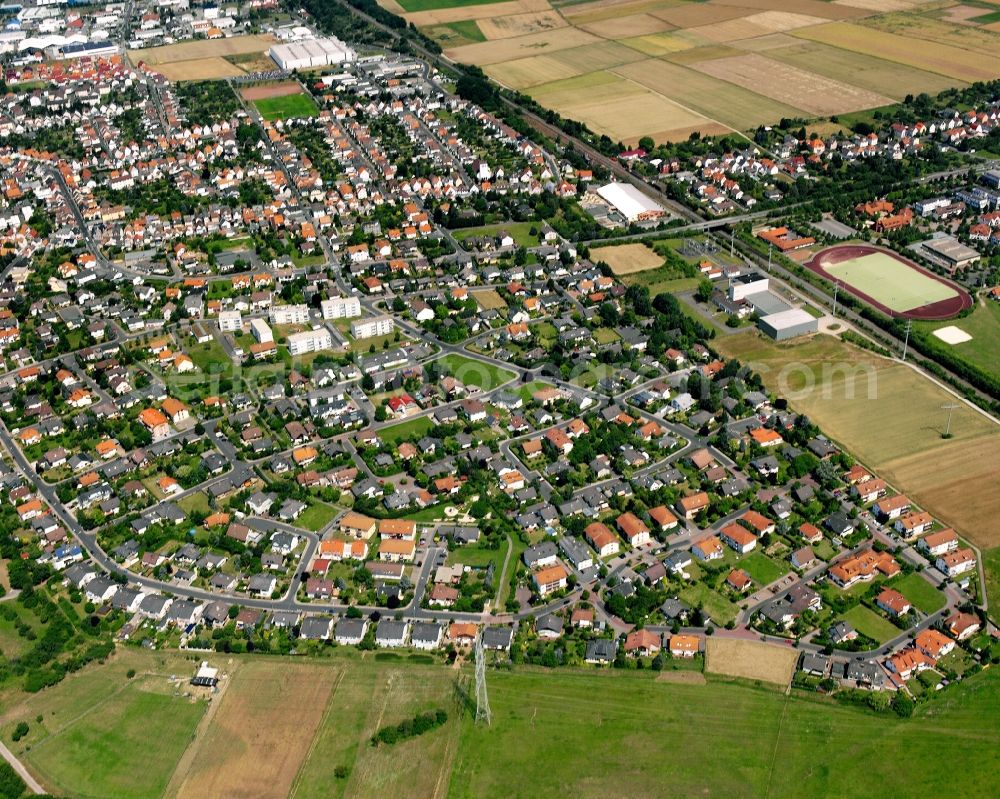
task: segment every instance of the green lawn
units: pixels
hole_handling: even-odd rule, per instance
[[[982,552],[986,584],[986,595],[990,602],[990,616],[995,619],[1000,618],[1000,612],[997,607],[1000,603],[1000,546]]]
[[[605,328],[601,327],[593,331],[594,340],[599,344],[609,344],[619,340],[620,338],[619,334],[614,330],[610,328]]]
[[[859,632],[881,644],[899,635],[900,631],[897,627],[868,608],[859,604],[842,615],[840,619],[847,621]]]
[[[702,685],[658,681],[652,671],[514,668],[487,672],[493,724],[480,726],[456,701],[470,684],[471,670],[428,665],[401,656],[376,657],[350,649],[324,647],[315,664],[327,663],[332,690],[328,706],[298,769],[292,794],[300,799],[327,797],[538,797],[766,797],[770,799],[843,796],[857,799],[896,796],[918,799],[948,795],[975,797],[994,795],[1000,760],[1000,715],[990,711],[1000,705],[1000,673],[993,668],[951,687],[919,707],[911,720],[875,713],[797,692],[791,694],[713,679]],[[37,695],[12,697],[17,716],[32,722],[38,712],[52,728],[48,739],[14,747],[54,792],[73,797],[143,799],[161,796],[205,708],[169,694],[165,675],[143,687],[125,683],[124,667],[188,675],[194,663],[171,653],[131,649],[116,655],[108,665],[94,665]],[[449,714],[445,726],[391,746],[372,747],[368,740],[376,729],[440,707]],[[230,671],[247,658],[227,654]],[[279,675],[285,659],[266,658]],[[340,765],[347,776],[333,777]]]
[[[478,386],[484,391],[492,390],[513,379],[516,374],[492,363],[453,353],[449,353],[436,361],[439,366],[464,384]]]
[[[460,564],[473,567],[486,567],[492,562],[496,564],[497,578],[508,548],[505,541],[498,549],[492,549],[478,544],[474,544],[458,547],[449,553],[447,561],[448,565]]]
[[[184,497],[177,502],[178,506],[188,514],[197,511],[201,511],[208,515],[211,511],[207,495],[204,492],[198,491]]]
[[[737,567],[744,569],[760,587],[768,585],[792,569],[788,564],[783,565],[776,562],[758,550],[753,551],[736,562]]]
[[[900,592],[917,608],[928,615],[941,609],[946,604],[946,598],[942,592],[936,588],[919,574],[912,573],[900,579],[890,582],[889,586]]]
[[[450,29],[464,38],[474,42],[486,41],[486,37],[480,29],[476,20],[464,20],[460,21],[448,23],[444,26]],[[464,2],[463,6],[476,4],[473,2]],[[492,0],[480,0],[484,3],[494,1]]]
[[[296,520],[296,525],[315,532],[320,530],[334,518],[337,513],[337,509],[332,506],[322,502],[311,502],[309,506]]]
[[[534,380],[528,383],[522,383],[518,388],[518,393],[525,403],[531,402],[533,398],[533,394],[544,388],[552,387],[552,384],[539,380]]]
[[[263,118],[268,121],[293,118],[314,117],[318,115],[318,110],[311,97],[302,93],[255,100],[254,104]]]
[[[980,300],[969,316],[941,322],[916,322],[915,328],[928,333],[927,339],[933,346],[961,359],[995,376],[1000,376],[1000,361],[996,356],[1000,349],[1000,302],[989,300]],[[954,345],[950,345],[931,335],[931,331],[950,326],[955,326],[972,337],[969,341]]]
[[[114,796],[123,799],[160,796],[206,708],[205,702],[195,702],[166,693],[168,685],[165,679],[157,677],[159,692],[147,691],[139,684],[131,684],[102,704],[95,705],[81,717],[32,747],[23,757],[62,793],[85,799],[103,799]]]
[[[693,607],[702,606],[704,610],[711,618],[716,625],[723,625],[729,621],[734,620],[738,613],[738,607],[733,603],[703,583],[698,582],[687,586],[679,592],[679,597]]]
[[[431,522],[443,520],[446,518],[445,514],[446,508],[454,506],[449,502],[448,504],[434,504],[407,514],[402,517],[403,518],[419,522]]]
[[[982,716],[982,708],[1000,701],[1000,675],[991,672],[937,698],[907,721],[801,696],[787,698],[776,692],[711,681],[706,685],[669,684],[622,673],[488,673],[493,726],[478,726],[466,718],[452,772],[448,796],[457,799],[485,796],[540,797],[795,797],[934,797],[943,789],[953,794],[984,796],[994,794],[1000,729],[996,716]],[[886,740],[905,740],[905,748],[886,750]]]
[[[538,247],[539,241],[538,235],[532,235],[529,231],[533,228],[538,229],[540,222],[508,222],[471,228],[465,228],[453,231],[453,235],[457,240],[462,241],[472,237],[494,236],[503,231],[511,235],[514,239],[517,246],[526,247]],[[467,5],[467,3],[458,3],[455,5]]]
[[[429,416],[421,416],[385,428],[379,431],[379,437],[387,443],[393,444],[406,439],[423,436],[435,426],[433,422]]]

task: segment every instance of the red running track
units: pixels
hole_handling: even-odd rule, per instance
[[[933,321],[946,320],[956,316],[973,305],[972,297],[963,289],[951,281],[943,278],[890,250],[870,245],[834,245],[817,253],[804,265],[813,272],[832,282],[837,283],[845,290],[855,297],[864,301],[888,316]],[[868,295],[828,272],[826,267],[875,253],[881,253],[886,255],[929,278],[945,285],[956,292],[957,296],[926,305],[907,311],[894,311]]]

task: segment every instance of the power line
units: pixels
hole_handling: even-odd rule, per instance
[[[485,722],[486,726],[491,726],[491,713],[487,691],[484,650],[482,638],[482,631],[476,638],[475,653],[476,695],[477,702],[475,723]]]
[[[961,406],[957,403],[949,403],[942,406],[942,409],[948,410],[948,415],[945,433],[944,436],[946,438],[950,437],[950,426],[951,424],[953,411]]]

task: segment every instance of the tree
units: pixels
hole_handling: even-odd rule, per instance
[[[711,299],[714,289],[712,284],[709,280],[704,280],[699,283],[695,296],[699,302],[707,302]]]

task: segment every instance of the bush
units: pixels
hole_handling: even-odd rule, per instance
[[[336,779],[345,779],[348,775],[349,771],[347,766],[342,765],[338,765],[334,770],[334,775]]]
[[[129,669],[126,674],[126,678],[130,680],[134,678],[136,673],[135,669]]]
[[[11,736],[13,741],[16,742],[20,740],[28,734],[29,730],[29,726],[27,722],[21,720],[16,726]]]
[[[4,760],[0,760],[0,797],[15,799],[22,796],[26,790],[26,785],[10,764]]]
[[[390,745],[409,738],[418,736],[430,731],[444,724],[447,720],[447,713],[442,708],[434,712],[419,714],[412,719],[403,721],[396,725],[382,728],[372,737],[371,743],[374,747],[383,744]]]

